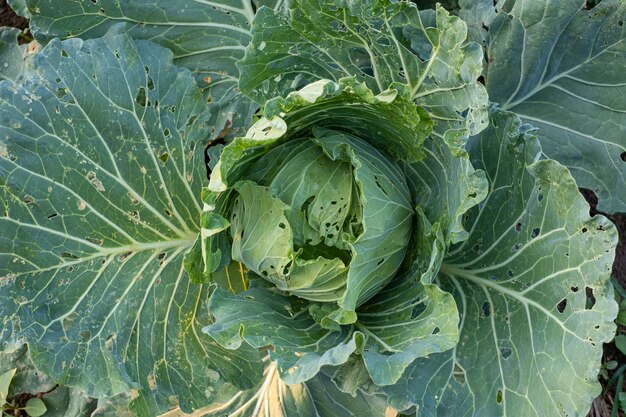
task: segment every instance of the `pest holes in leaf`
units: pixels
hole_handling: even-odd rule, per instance
[[[67,52],[65,51],[67,50],[62,49],[61,52],[61,56],[65,58],[68,58],[69,56]]]
[[[435,335],[439,333],[440,332],[440,328],[439,327],[435,327],[432,332],[432,335]]]
[[[537,199],[540,203],[543,200],[544,196],[541,192],[540,194],[538,194]]]
[[[623,26],[623,21],[621,20],[618,21],[618,26],[621,27]],[[623,158],[622,159],[626,161],[625,157],[624,156],[626,153],[625,151],[624,153],[622,153]]]
[[[454,379],[461,384],[464,384],[466,379],[465,378],[465,373],[463,369],[455,362],[453,374]]]
[[[507,274],[509,277],[513,277],[514,275],[512,271],[510,269],[509,271],[508,269]]]
[[[163,133],[165,137],[169,137],[171,134],[170,130],[169,128],[165,128],[163,131]]]
[[[585,227],[583,227],[581,230],[582,233],[585,233],[589,230]]]
[[[162,154],[158,156],[158,157],[162,164],[160,165],[164,166],[167,162],[169,158],[169,153],[166,152]]]
[[[134,221],[135,224],[139,224],[138,223],[140,219],[140,215],[138,211],[135,210],[127,213],[130,217],[130,219]]]
[[[279,228],[284,230],[286,227],[285,223],[281,222],[278,225]]]
[[[146,99],[146,92],[144,87],[141,87],[138,92],[136,99],[136,101],[140,106],[145,107],[146,105],[147,100]]]
[[[255,298],[254,297],[249,295],[245,295],[244,298],[248,300],[255,300]]]
[[[425,306],[421,303],[419,303],[412,308],[411,317],[412,320],[417,318],[425,309]]]
[[[35,199],[31,196],[29,195],[25,195],[22,200],[26,205],[30,205],[35,203]]]
[[[481,307],[482,313],[482,317],[486,318],[487,316],[488,318],[491,314],[491,307],[489,302],[485,301],[482,305]]]
[[[520,231],[522,227],[522,223],[520,222],[518,222],[515,226],[515,231],[518,232]]]
[[[498,404],[501,404],[503,400],[503,395],[501,390],[498,390],[496,397],[496,400]]]
[[[92,243],[97,245],[101,245],[103,244],[103,240],[98,238],[92,237],[86,237],[86,240]]]
[[[186,123],[186,126],[191,126],[196,122],[197,118],[197,116],[193,116],[189,118]]]
[[[571,287],[571,291],[574,292],[578,292],[578,287],[574,286],[576,287]]]
[[[531,237],[532,238],[536,238],[540,233],[540,228],[535,228],[532,230]]]
[[[62,321],[62,326],[64,331],[66,332],[70,330],[73,323],[78,316],[79,315],[75,312],[71,312],[71,313],[64,317]]]
[[[136,205],[139,204],[139,200],[138,199],[132,192],[128,192],[127,195],[130,200],[130,201],[132,205]]]
[[[521,243],[517,243],[511,248],[511,252],[515,253],[516,252],[520,250],[523,245]]]
[[[373,75],[373,72],[371,68],[367,68],[370,66],[370,60],[369,55],[365,48],[359,47],[355,47],[348,50],[350,60],[354,66],[360,69],[365,73],[369,75],[371,71]]]
[[[171,211],[167,209],[164,209],[165,214],[169,217],[173,216],[172,215]]]
[[[132,251],[130,251],[125,253],[124,253],[118,256],[118,261],[123,262],[132,254]]]
[[[479,244],[475,244],[472,248],[473,251],[477,253],[480,253],[480,246]]]
[[[590,310],[594,307],[596,303],[596,299],[593,292],[593,289],[589,287],[585,287],[585,291],[587,299],[586,300],[586,304],[585,309]]]
[[[47,216],[47,217],[49,220],[53,218],[58,216],[58,214],[57,213],[53,213]]]
[[[558,303],[556,307],[560,314],[564,312],[567,305],[567,299],[563,299]]]
[[[110,352],[113,348],[113,344],[115,340],[116,336],[116,334],[114,333],[108,334],[105,340],[105,346]]]
[[[512,352],[512,349],[508,347],[500,347],[500,353],[503,359],[507,359],[511,356]]]
[[[56,96],[61,99],[67,95],[68,91],[66,88],[62,87],[63,88],[57,88],[55,91]]]
[[[63,252],[60,254],[61,258],[68,259],[77,259],[80,258],[76,255],[72,253],[68,252]]]
[[[385,259],[386,258],[384,258],[380,259],[377,263],[377,266],[379,266],[384,263]],[[330,235],[329,236],[330,238]]]
[[[83,340],[83,341],[88,342],[91,337],[91,332],[87,330],[80,332],[80,335]]]
[[[102,182],[101,181],[97,179],[95,172],[91,171],[89,171],[86,176],[86,177],[96,189],[96,190],[104,193],[105,189]]]

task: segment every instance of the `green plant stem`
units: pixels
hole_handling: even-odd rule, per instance
[[[616,395],[615,395],[613,404],[612,408],[611,417],[617,417],[617,413],[620,405],[619,394],[621,392],[623,384],[623,373],[619,375],[618,381],[616,389]]]
[[[619,367],[605,386],[604,390],[604,394],[608,391],[619,377],[623,375],[623,374],[626,369],[626,365],[622,365],[620,368]]]
[[[622,287],[615,277],[613,275],[611,278],[611,281],[613,285],[616,290],[622,297],[622,298],[626,299],[626,289]]]

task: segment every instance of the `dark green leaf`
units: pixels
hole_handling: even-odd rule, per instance
[[[626,2],[619,0],[604,0],[590,10],[583,8],[585,0],[559,1],[518,0],[505,12],[499,13],[489,28],[489,65],[486,80],[490,100],[516,113],[525,121],[539,128],[537,134],[540,139],[544,156],[557,160],[569,168],[580,187],[592,189],[599,197],[598,209],[605,212],[626,212],[626,194],[623,190],[626,179],[626,102],[624,98],[626,91],[626,28],[623,22],[626,15]]]
[[[588,205],[579,193],[575,182],[566,168],[553,161],[538,161],[540,148],[530,126],[523,125],[513,114],[497,111],[492,118],[493,126],[472,142],[471,154],[477,167],[484,169],[490,182],[491,191],[484,202],[472,211],[467,223],[470,238],[452,249],[445,258],[438,283],[454,295],[461,317],[459,343],[454,349],[417,360],[407,371],[398,384],[387,389],[392,404],[400,410],[416,404],[424,416],[473,416],[490,417],[513,415],[538,417],[562,415],[576,415],[590,407],[591,401],[601,392],[597,377],[601,364],[602,344],[612,339],[615,329],[613,321],[617,313],[609,280],[617,237],[615,227],[603,216],[590,217]],[[595,304],[587,306],[586,289],[593,292]]]
[[[175,63],[192,71],[206,98],[213,102],[213,135],[218,135],[225,125],[233,130],[232,135],[242,135],[257,106],[241,95],[237,87],[238,73],[234,63],[243,56],[245,47],[250,41],[250,31],[256,6],[252,0],[226,0],[206,1],[184,0],[136,0],[130,1],[108,0],[89,1],[57,0],[25,0],[32,14],[31,27],[37,39],[45,42],[54,37],[66,38],[77,37],[84,39],[96,38],[105,34],[110,27],[121,22],[127,23],[124,31],[136,39],[147,39],[171,49],[174,54]],[[269,6],[281,7],[282,1],[262,1]]]
[[[344,77],[354,76],[376,93],[385,92],[394,82],[407,84],[410,96],[429,111],[437,123],[436,129],[442,134],[451,129],[476,134],[487,126],[487,96],[484,88],[477,80],[482,70],[482,52],[478,44],[466,44],[466,26],[459,18],[451,16],[442,8],[420,12],[411,3],[386,0],[371,0],[338,3],[332,0],[298,0],[289,3],[288,17],[269,9],[260,9],[252,29],[253,38],[240,65],[242,91],[261,104],[273,97],[286,94],[316,80],[329,79],[337,81]]]
[[[176,404],[186,411],[211,403],[214,394],[207,387],[218,387],[227,379],[245,388],[254,385],[261,371],[257,353],[247,349],[233,354],[214,343],[200,331],[210,320],[206,303],[211,289],[190,282],[182,267],[182,258],[199,233],[200,189],[206,179],[203,150],[210,115],[189,71],[173,66],[170,51],[145,41],[137,42],[110,32],[104,39],[52,41],[34,61],[35,71],[16,85],[0,83],[0,230],[0,280],[0,340],[10,347],[27,338],[34,365],[61,384],[82,389],[92,396],[110,396],[142,388],[133,406],[143,414],[153,415]]]

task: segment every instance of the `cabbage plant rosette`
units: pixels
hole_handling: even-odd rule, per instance
[[[474,172],[465,154],[442,140],[436,142],[429,138],[433,124],[427,112],[412,102],[403,85],[396,85],[377,95],[350,77],[337,82],[322,80],[264,104],[264,115],[248,132],[225,147],[213,169],[210,182],[203,195],[202,233],[187,261],[187,268],[196,281],[213,281],[219,284],[208,302],[214,322],[203,330],[226,348],[238,349],[244,341],[255,348],[271,347],[269,353],[285,383],[296,384],[314,377],[324,365],[340,366],[350,360],[350,366],[336,368],[335,381],[339,387],[354,394],[356,388],[371,382],[378,386],[394,384],[414,359],[452,348],[458,340],[458,312],[453,298],[432,282],[449,241],[461,239],[460,215],[485,196],[485,182],[481,172]],[[420,191],[420,182],[429,183],[428,175],[445,176],[444,171],[459,174],[454,186],[442,200],[423,199],[428,193]],[[436,156],[441,175],[428,163]]]

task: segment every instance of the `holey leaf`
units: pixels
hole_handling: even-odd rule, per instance
[[[590,217],[588,205],[579,193],[575,182],[566,168],[551,160],[538,160],[541,150],[530,126],[524,125],[511,113],[496,111],[492,118],[493,126],[472,141],[470,150],[475,166],[485,171],[490,184],[490,192],[485,201],[471,211],[466,223],[470,238],[451,249],[444,260],[437,282],[454,296],[460,313],[460,341],[454,349],[418,360],[409,367],[398,384],[385,389],[392,405],[400,410],[418,404],[421,416],[462,416],[489,417],[512,416],[536,417],[555,416],[584,416],[601,389],[597,379],[602,353],[602,344],[613,338],[617,310],[609,280],[616,241],[616,230],[608,220],[601,216]]]
[[[138,389],[141,395],[134,406],[147,416],[178,401],[186,412],[209,403],[224,379],[243,387],[252,387],[261,371],[256,354],[245,350],[234,353],[222,349],[201,332],[209,317],[206,304],[209,287],[191,284],[183,269],[183,256],[198,235],[201,185],[205,178],[203,143],[208,132],[206,105],[189,71],[172,65],[172,52],[153,44],[110,33],[100,40],[53,40],[34,60],[34,71],[15,84],[5,81],[0,86],[0,346],[11,348],[27,340],[34,365],[59,383],[84,390],[91,397],[109,396]]]
[[[435,131],[441,135],[452,129],[475,135],[487,126],[487,96],[484,86],[477,81],[482,72],[482,51],[478,44],[466,42],[467,30],[465,23],[457,17],[451,16],[440,6],[435,10],[418,11],[414,4],[405,1],[377,0],[351,1],[317,0],[295,0],[290,2],[287,16],[267,8],[259,10],[252,29],[253,37],[244,58],[238,65],[241,71],[240,87],[242,91],[261,104],[277,95],[283,95],[315,80],[326,79],[338,80],[344,77],[354,76],[376,93],[386,91],[392,83],[406,84],[413,100],[428,110],[435,123]]]
[[[265,5],[278,8],[283,4],[283,0],[218,0],[208,1],[186,0],[136,0],[130,1],[108,0],[77,1],[71,0],[25,0],[31,13],[31,28],[37,39],[44,42],[54,37],[64,38],[79,37],[83,39],[97,38],[105,34],[110,27],[121,22],[126,23],[125,31],[135,39],[147,39],[173,50],[176,65],[191,69],[205,94],[215,105],[213,114],[216,133],[226,124],[236,130],[232,133],[245,134],[245,126],[258,106],[239,93],[237,86],[239,74],[234,62],[243,57],[245,48],[251,38],[250,31],[256,8]]]
[[[599,196],[598,209],[605,212],[626,212],[626,194],[623,187],[626,182],[626,76],[626,28],[624,21],[626,14],[626,3],[621,0],[605,0],[590,10],[584,9],[584,0],[552,1],[518,0],[495,18],[490,27],[489,64],[486,80],[490,100],[519,115],[522,120],[539,128],[538,135],[545,156],[556,160],[569,168],[580,186],[594,190]]]

